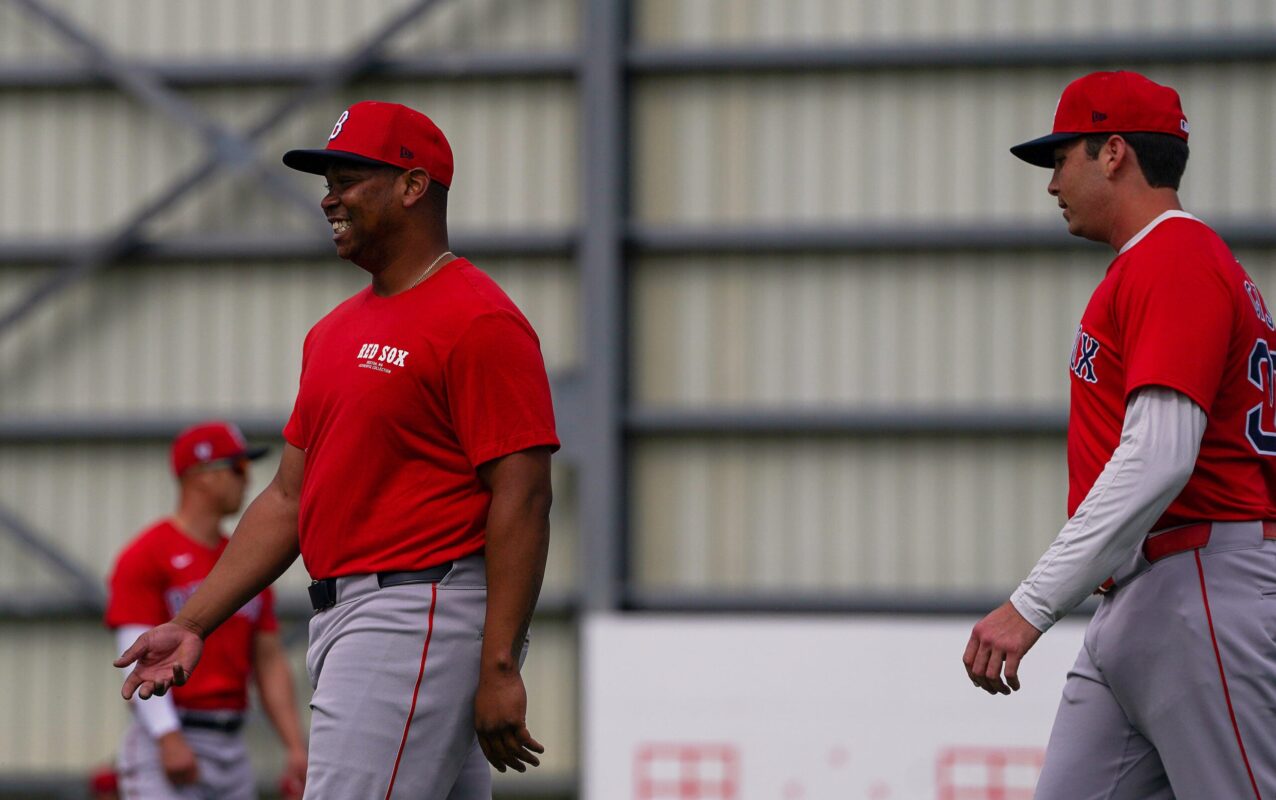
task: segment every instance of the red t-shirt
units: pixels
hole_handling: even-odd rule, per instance
[[[1194,521],[1276,519],[1276,381],[1276,326],[1254,282],[1218,235],[1196,219],[1174,216],[1164,219],[1113,261],[1082,317],[1071,355],[1071,409],[1068,433],[1070,483],[1068,514],[1073,515],[1118,446],[1128,397],[1142,386],[1166,386],[1187,396],[1207,413],[1207,423],[1194,473],[1153,530]]]
[[[226,537],[214,548],[187,537],[167,519],[141,532],[121,553],[108,580],[109,596],[104,622],[112,629],[127,625],[157,626],[172,619],[209,573],[229,541]],[[268,588],[247,603],[207,637],[199,663],[186,684],[171,689],[177,707],[200,710],[243,710],[248,706],[247,683],[252,670],[254,637],[258,633],[278,630],[272,591]]]
[[[308,571],[315,578],[426,568],[477,552],[483,547],[490,494],[478,478],[477,467],[492,459],[537,446],[558,447],[549,385],[536,333],[514,304],[487,275],[464,259],[455,259],[421,285],[390,297],[378,297],[369,287],[342,303],[313,327],[305,340],[299,393],[283,437],[306,453],[300,504],[300,550]]]

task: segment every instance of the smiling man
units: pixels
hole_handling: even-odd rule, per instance
[[[1053,133],[1010,149],[1025,162],[1054,170],[1047,192],[1057,199],[1071,234],[1108,244],[1117,253],[1083,314],[1071,355],[1071,405],[1068,431],[1069,521],[1009,601],[975,625],[962,661],[974,685],[996,695],[1018,690],[1020,661],[1044,631],[1099,587],[1103,598],[1066,684],[1035,796],[1039,800],[1104,800],[1276,797],[1276,654],[1272,640],[1276,616],[1276,328],[1256,285],[1215,232],[1182,209],[1176,192],[1188,158],[1188,124],[1176,92],[1133,72],[1097,72],[1070,83],[1058,104]]]
[[[172,621],[143,635],[118,664],[137,662],[123,693],[161,694],[184,680],[198,660],[201,641],[242,601],[285,570],[300,552],[310,576],[313,617],[307,663],[314,690],[306,797],[475,800],[492,796],[489,762],[501,771],[535,765],[543,749],[525,727],[526,693],[520,670],[548,553],[551,453],[558,447],[548,382],[537,337],[522,313],[487,275],[449,250],[445,208],[453,174],[452,150],[440,129],[426,116],[398,103],[360,102],[340,115],[323,150],[292,150],[283,157],[289,167],[326,177],[328,190],[321,203],[339,256],[369,273],[370,284],[319,321],[305,338],[300,385],[275,481],[250,505],[218,566]]]

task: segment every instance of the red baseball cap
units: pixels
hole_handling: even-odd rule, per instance
[[[193,466],[229,459],[242,458],[253,460],[260,458],[269,450],[265,447],[249,447],[242,433],[235,424],[221,421],[209,421],[187,428],[176,436],[171,447],[171,464],[174,475],[180,476]]]
[[[1010,148],[1013,155],[1033,165],[1049,168],[1054,166],[1054,151],[1062,142],[1094,133],[1158,133],[1176,136],[1186,141],[1189,134],[1189,124],[1183,112],[1178,93],[1172,88],[1158,84],[1140,74],[1130,71],[1094,72],[1075,80],[1064,89],[1056,109],[1052,133]]]
[[[283,157],[283,163],[291,168],[308,173],[323,175],[333,161],[380,166],[389,165],[405,169],[420,167],[426,170],[432,180],[450,188],[453,174],[453,158],[450,146],[442,131],[424,114],[401,104],[375,101],[363,101],[350,106],[337,119],[324,149],[290,150]]]

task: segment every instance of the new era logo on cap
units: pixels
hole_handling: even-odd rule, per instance
[[[1012,153],[1028,163],[1049,168],[1053,166],[1053,150],[1063,142],[1093,133],[1156,133],[1172,135],[1187,141],[1189,127],[1182,109],[1178,93],[1172,88],[1158,84],[1134,71],[1094,72],[1075,80],[1064,89],[1056,109],[1052,133],[1010,148]]]
[[[404,169],[423,168],[432,180],[446,187],[451,185],[454,166],[451,148],[444,134],[426,115],[401,104],[375,101],[364,101],[352,105],[339,116],[330,133],[326,148],[318,150],[290,150],[283,156],[283,164],[300,171],[322,175],[334,161],[362,164],[395,166]]]

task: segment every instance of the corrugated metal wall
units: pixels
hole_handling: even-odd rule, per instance
[[[640,254],[630,262],[630,401],[638,410],[1056,410],[1066,401],[1065,363],[1080,310],[1110,256],[1098,247],[1078,250],[698,256]],[[652,591],[983,592],[1010,588],[1062,522],[1065,475],[1059,436],[837,436],[632,436],[629,494],[633,581]],[[1005,148],[1046,130],[1061,87],[1084,67],[829,69],[811,73],[635,76],[631,81],[632,216],[646,226],[1059,224],[1044,173],[1013,160]],[[286,416],[295,388],[301,339],[312,321],[364,283],[351,266],[327,260],[120,264],[57,298],[0,340],[0,417],[204,412]],[[1266,1],[1025,4],[1005,0],[645,0],[633,3],[635,44],[651,48],[973,42],[1273,30],[1276,7]],[[450,209],[454,231],[567,231],[581,220],[579,87],[567,75],[547,78],[367,81],[308,107],[262,140],[271,163],[289,146],[320,146],[338,111],[352,100],[373,97],[424,107],[450,135],[458,159]],[[75,86],[0,90],[0,239],[65,239],[106,232],[205,155],[195,134],[109,88]],[[406,3],[260,0],[49,0],[124,56],[185,63],[317,59],[344,53]],[[108,757],[123,719],[106,636],[93,624],[0,624],[0,681],[29,690],[0,707],[0,770],[74,770]],[[125,538],[172,504],[162,442],[4,445],[0,450],[0,499],[100,576]],[[1265,63],[1153,64],[1138,69],[1180,88],[1194,131],[1184,201],[1206,220],[1261,218],[1276,212],[1271,130],[1276,124],[1276,67]],[[581,0],[477,0],[447,3],[401,32],[388,49],[397,57],[490,51],[567,53],[578,48]],[[561,376],[580,366],[581,297],[569,256],[479,258],[536,324],[551,372]],[[538,620],[528,672],[531,728],[551,747],[541,774],[570,777],[576,770],[576,631],[570,621]],[[267,194],[250,176],[213,178],[151,223],[148,235],[299,232],[313,218]],[[0,64],[73,64],[73,50],[8,3],[0,6]],[[555,533],[546,593],[574,590],[578,566],[575,476],[568,465],[556,470]],[[242,131],[290,93],[286,86],[185,89],[207,116]],[[60,579],[0,536],[0,590],[45,591]],[[0,265],[0,310],[52,268]],[[1241,256],[1268,294],[1276,291],[1276,257],[1261,250]],[[252,732],[264,767],[278,756],[259,719]],[[295,178],[318,204],[320,179]],[[294,567],[283,588],[297,592],[305,577]],[[264,463],[253,480],[260,486],[274,466]]]
[[[295,392],[302,337],[318,317],[367,283],[360,271],[334,258],[312,260],[120,264],[56,297],[0,340],[0,415],[7,419],[200,414],[286,418]],[[365,81],[308,106],[262,140],[261,151],[273,166],[287,147],[321,147],[336,115],[355,99],[400,101],[426,110],[449,133],[457,159],[449,210],[454,234],[568,229],[578,214],[576,87],[567,78],[450,81]],[[57,241],[104,234],[206,155],[197,134],[108,87],[11,88],[0,93],[0,239]],[[0,772],[76,771],[110,759],[128,713],[117,697],[120,676],[110,666],[111,637],[92,622],[0,624],[0,679],[24,688],[0,712]],[[50,2],[122,57],[159,61],[231,63],[237,60],[320,59],[346,52],[407,4],[397,2],[341,3],[287,2],[91,2]],[[122,544],[143,525],[170,510],[174,498],[165,442],[9,443],[0,447],[0,500],[94,575],[104,576]],[[447,2],[399,33],[387,52],[403,58],[447,52],[564,52],[577,46],[577,0]],[[148,236],[300,232],[318,220],[323,181],[278,170],[314,198],[310,215],[281,202],[248,175],[217,174],[149,224]],[[536,621],[528,669],[529,723],[549,748],[540,776],[568,778],[576,771],[576,641],[572,621],[552,618]],[[577,365],[579,316],[575,269],[565,256],[476,258],[517,301],[538,330],[550,373],[560,376]],[[0,5],[0,66],[76,63],[74,51],[17,7]],[[564,461],[555,471],[556,498],[546,595],[563,596],[576,589],[576,502],[571,468]],[[246,130],[293,90],[281,85],[183,91],[206,115],[234,131]],[[0,593],[56,594],[66,580],[9,538],[0,535]],[[8,307],[55,267],[0,265],[0,309]],[[263,718],[249,731],[263,776],[278,770],[279,750]],[[301,700],[309,696],[303,665],[304,631],[288,623]],[[300,594],[307,578],[299,563],[280,582],[283,591]],[[263,486],[276,465],[272,456],[254,470],[253,493]]]

